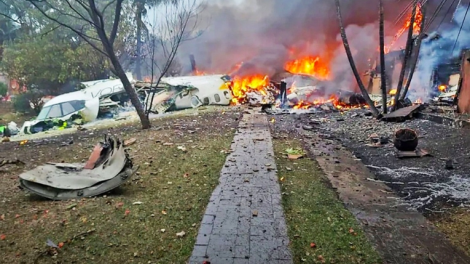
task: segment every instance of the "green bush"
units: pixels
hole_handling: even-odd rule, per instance
[[[0,83],[0,96],[5,96],[8,92],[8,87],[5,83],[1,82]]]
[[[32,90],[15,96],[12,101],[13,101],[13,107],[15,111],[20,113],[27,114],[33,113],[38,114],[40,111],[43,105],[42,98],[43,94],[35,90]]]

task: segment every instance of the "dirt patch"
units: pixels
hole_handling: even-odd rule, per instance
[[[53,139],[27,143],[22,146],[18,141],[1,145],[7,149],[0,154],[1,159],[16,157],[26,163],[24,167],[12,165],[5,166],[0,173],[0,235],[0,247],[4,263],[31,263],[36,259],[41,263],[128,263],[132,262],[149,263],[183,263],[188,259],[192,251],[200,222],[211,193],[218,182],[219,174],[232,140],[239,116],[238,112],[227,112],[223,114],[211,113],[153,121],[153,129],[142,131],[137,126],[114,128],[92,133],[88,132],[61,136]],[[140,165],[139,171],[128,183],[112,192],[100,197],[70,201],[56,202],[42,199],[34,195],[27,194],[18,188],[18,175],[25,169],[29,169],[46,162],[82,162],[86,160],[94,146],[105,132],[116,134],[123,139],[136,138],[136,142],[128,148],[134,164]],[[61,247],[55,255],[45,243],[48,239]],[[71,144],[62,146],[63,142]]]

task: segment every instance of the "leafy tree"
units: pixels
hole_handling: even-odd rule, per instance
[[[107,61],[104,57],[88,45],[84,44],[73,43],[60,39],[60,36],[50,34],[42,37],[24,37],[6,46],[4,57],[2,64],[2,71],[8,74],[9,77],[18,80],[20,85],[30,88],[35,88],[48,95],[57,95],[63,93],[62,89],[64,85],[74,80],[81,80],[83,81],[97,79],[102,76],[108,66]]]
[[[122,81],[124,88],[137,112],[140,118],[143,129],[150,128],[150,122],[148,116],[146,116],[143,105],[138,96],[136,91],[127,77],[115,46],[119,37],[122,35],[118,33],[122,25],[121,22],[125,19],[123,9],[128,7],[124,0],[55,0],[28,0],[44,17],[53,22],[59,27],[67,29],[79,36],[85,42],[109,60],[113,73]]]

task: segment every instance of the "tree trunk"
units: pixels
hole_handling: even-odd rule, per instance
[[[405,99],[409,89],[417,64],[419,57],[422,40],[424,36],[424,31],[426,19],[426,6],[427,2],[426,1],[421,8],[422,16],[422,21],[420,26],[420,30],[416,43],[416,48],[415,52],[413,56],[413,61],[412,59],[410,70],[410,74],[401,97],[400,100],[404,100]]]
[[[380,54],[381,76],[381,83],[382,97],[382,101],[383,113],[386,114],[387,112],[387,89],[386,85],[387,81],[386,73],[385,56],[385,51],[384,30],[384,14],[383,1],[379,0],[379,9],[380,9],[379,13],[380,20],[379,18],[380,28],[379,36],[380,40]]]
[[[126,75],[126,74],[117,58],[113,53],[110,57],[111,63],[113,64],[116,74],[123,84],[125,90],[129,96],[132,104],[135,108],[138,115],[141,121],[142,129],[147,129],[151,127],[150,122],[148,117],[145,113],[145,111],[142,103],[138,97],[138,95],[136,91],[130,82]]]
[[[405,54],[402,63],[402,67],[397,87],[397,91],[395,96],[394,99],[395,104],[393,107],[394,111],[395,110],[397,109],[398,103],[403,86],[405,73],[408,63],[409,57],[410,57],[413,45],[413,28],[415,20],[417,10],[417,6],[418,2],[416,0],[413,5],[413,9],[408,34],[407,42],[405,50]]]
[[[149,129],[151,125],[148,117],[145,112],[143,105],[139,98],[137,93],[127,77],[125,72],[115,53],[113,46],[109,42],[104,33],[98,30],[98,34],[103,42],[103,46],[114,68],[116,74],[121,81],[126,92],[128,94],[132,104],[135,108],[138,115],[141,121],[142,129]]]
[[[372,111],[373,115],[377,117],[379,114],[379,112],[375,106],[374,102],[371,99],[362,81],[359,73],[354,62],[354,61],[350,48],[345,30],[341,13],[340,3],[339,0],[335,0],[337,9],[337,17],[339,22],[341,33],[341,35],[344,46],[350,65],[363,96],[369,106],[371,111]]]
[[[141,67],[142,61],[141,57],[142,51],[142,20],[143,4],[139,3],[137,3],[136,10],[136,25],[137,23],[136,32],[136,36],[137,40],[136,47],[136,60],[135,71],[137,80],[142,80],[142,76]]]

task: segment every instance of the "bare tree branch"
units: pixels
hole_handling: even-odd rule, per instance
[[[77,30],[73,27],[64,23],[53,17],[49,15],[41,8],[36,4],[34,0],[29,0],[39,11],[40,13],[48,19],[58,24],[59,25],[72,31],[82,38],[85,41],[92,47],[103,55],[109,58],[108,54],[101,49],[94,43],[90,40],[91,38],[87,35]]]
[[[121,13],[123,0],[117,0],[115,11],[115,16],[112,31],[111,29],[110,39],[110,43],[113,45],[115,41],[117,34],[119,22],[121,17]]]

